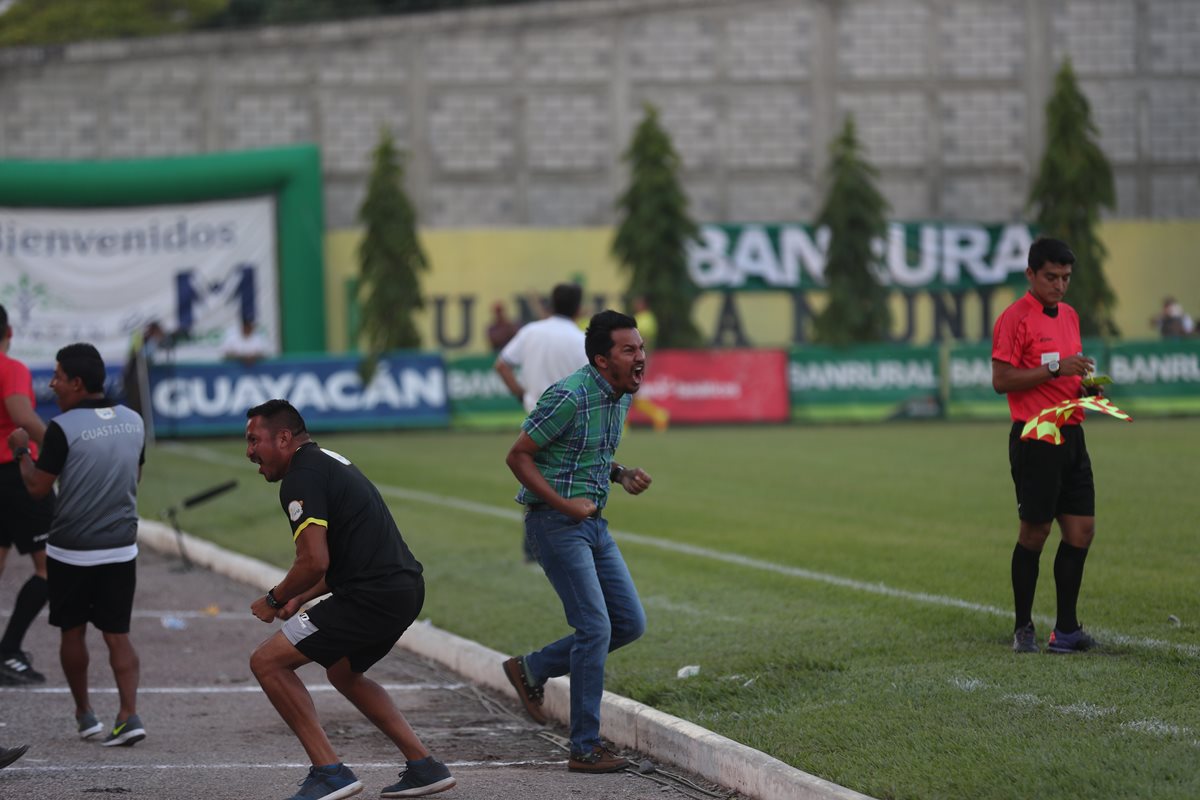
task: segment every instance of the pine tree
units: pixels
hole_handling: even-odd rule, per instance
[[[1046,146],[1029,199],[1040,233],[1066,242],[1077,255],[1066,300],[1078,313],[1083,336],[1116,336],[1118,332],[1113,317],[1116,298],[1104,274],[1103,265],[1108,253],[1095,231],[1101,208],[1115,208],[1115,190],[1111,166],[1097,141],[1098,129],[1091,116],[1090,104],[1080,90],[1068,58],[1057,73],[1054,91],[1046,106]]]
[[[657,346],[663,348],[693,347],[699,345],[700,335],[690,316],[697,291],[687,272],[686,243],[697,236],[698,229],[687,213],[687,199],[678,177],[681,161],[667,134],[660,125],[656,109],[647,103],[644,116],[623,158],[631,167],[631,182],[617,203],[622,217],[611,250],[630,277],[628,292],[629,297],[644,297],[657,322]]]
[[[413,313],[424,306],[419,280],[421,273],[429,270],[428,262],[417,238],[415,211],[403,189],[403,167],[390,132],[385,129],[373,154],[373,168],[369,181],[367,193],[358,215],[366,230],[359,248],[360,272],[358,292],[362,313],[362,332],[366,339],[371,364],[386,352],[397,349],[420,347],[421,339],[413,318]]]
[[[891,324],[887,288],[879,280],[883,265],[875,246],[886,237],[888,204],[873,184],[878,172],[865,160],[857,135],[853,117],[849,117],[840,133],[831,145],[830,186],[824,206],[817,219],[818,226],[829,228],[830,243],[824,270],[829,302],[814,321],[814,337],[817,342],[840,345],[856,342],[872,342],[887,339]]]

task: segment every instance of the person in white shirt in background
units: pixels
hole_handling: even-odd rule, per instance
[[[582,288],[576,284],[564,283],[554,287],[551,296],[552,316],[524,325],[500,352],[494,366],[508,388],[522,402],[526,413],[532,411],[541,395],[548,386],[585,365],[587,361],[584,345],[584,333],[576,322],[582,299]],[[518,381],[515,370],[518,366],[522,372]]]
[[[532,411],[541,395],[549,386],[588,363],[585,348],[585,335],[576,322],[582,302],[582,288],[573,282],[555,285],[551,294],[552,316],[522,326],[499,354],[494,367],[508,388],[523,404],[526,413]],[[530,564],[538,560],[527,537],[523,543],[525,561]],[[521,372],[519,381],[516,374],[517,366]]]
[[[243,317],[240,324],[229,329],[222,344],[222,356],[227,360],[235,360],[240,362],[245,366],[251,366],[269,355],[270,349],[265,337],[258,331],[253,317]]]

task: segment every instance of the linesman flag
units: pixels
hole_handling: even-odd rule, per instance
[[[1097,397],[1084,397],[1067,401],[1043,410],[1028,420],[1020,438],[1024,440],[1036,440],[1058,445],[1062,444],[1061,425],[1076,408],[1100,412],[1127,421],[1132,421],[1131,417],[1112,404],[1107,398]]]

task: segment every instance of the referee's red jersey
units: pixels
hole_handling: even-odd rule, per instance
[[[0,353],[0,463],[13,461],[11,450],[7,445],[8,435],[15,429],[16,425],[9,415],[4,404],[6,398],[16,395],[26,395],[32,404],[36,405],[36,397],[32,387],[31,373],[23,363]],[[31,456],[36,460],[38,455],[36,442],[30,441]]]
[[[992,358],[1023,369],[1032,368],[1082,353],[1078,315],[1072,307],[1062,302],[1057,305],[1058,313],[1054,318],[1046,314],[1042,305],[1031,293],[1027,292],[1007,308],[996,321],[993,332]],[[1013,421],[1024,422],[1045,409],[1067,400],[1079,398],[1082,379],[1077,376],[1063,376],[1027,390],[1008,392],[1007,397]],[[1065,424],[1079,424],[1085,418],[1082,409],[1075,409]]]

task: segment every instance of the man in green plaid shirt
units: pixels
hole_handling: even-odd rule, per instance
[[[607,501],[610,483],[619,483],[630,494],[641,494],[652,481],[643,469],[622,466],[613,460],[633,394],[641,387],[645,366],[645,347],[633,318],[609,309],[593,316],[586,333],[585,348],[589,364],[548,388],[522,426],[522,432],[505,460],[522,485],[516,499],[526,507],[526,531],[545,573],[558,594],[573,633],[533,653],[504,661],[504,671],[530,714],[539,724],[547,721],[542,706],[544,682],[552,677],[570,674],[570,771],[589,773],[612,772],[625,768],[630,762],[604,749],[599,733],[605,664],[608,652],[638,639],[645,630],[645,614],[629,571],[601,513]]]

